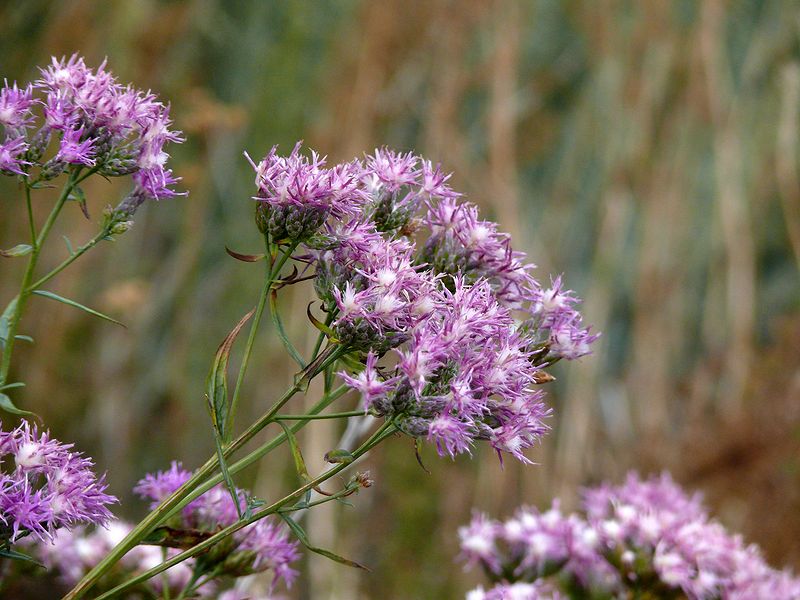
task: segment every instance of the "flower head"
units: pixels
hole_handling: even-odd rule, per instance
[[[71,445],[65,445],[50,437],[49,433],[41,431],[26,421],[13,431],[0,431],[0,459],[6,466],[6,473],[0,475],[0,520],[3,524],[0,536],[12,542],[28,534],[42,540],[50,540],[58,528],[70,528],[80,524],[105,524],[112,517],[106,505],[116,502],[116,498],[105,493],[106,485],[103,477],[98,478],[92,470],[93,463],[78,453],[71,451]]]

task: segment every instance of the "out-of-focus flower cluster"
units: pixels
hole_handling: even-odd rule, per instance
[[[95,70],[87,67],[83,59],[76,54],[67,59],[53,59],[50,65],[41,69],[41,78],[22,87],[6,82],[0,90],[0,122],[3,134],[0,138],[0,174],[23,176],[30,182],[51,180],[69,168],[83,168],[107,177],[131,175],[135,188],[117,209],[121,216],[131,216],[138,206],[148,198],[159,199],[177,195],[172,186],[178,181],[166,165],[169,156],[164,149],[166,142],[182,142],[181,133],[170,129],[169,107],[158,101],[154,94],[119,84],[104,62]]]
[[[50,437],[49,433],[39,431],[36,426],[25,421],[12,431],[0,431],[0,462],[2,469],[0,476],[0,549],[6,548],[19,539],[28,536],[44,541],[52,540],[60,529],[69,529],[80,524],[105,524],[112,517],[107,507],[118,500],[105,493],[106,487],[104,477],[97,477],[93,471],[93,463],[79,453],[71,451],[72,444],[63,444]]]
[[[34,556],[66,586],[73,586],[92,568],[98,564],[132,529],[132,525],[122,521],[113,521],[108,526],[91,529],[80,527],[70,531],[59,529],[51,543],[38,543],[31,549]],[[157,546],[140,545],[127,554],[103,582],[104,589],[110,589],[133,576],[158,565],[179,550],[169,549],[165,550]],[[170,598],[177,596],[191,579],[195,563],[190,559],[167,570],[163,576],[153,578],[141,584],[146,596],[163,597],[168,590]],[[194,597],[216,597],[218,589],[215,581],[211,581],[201,586]],[[134,591],[134,598],[139,595]]]
[[[271,571],[273,587],[280,579],[290,586],[298,573],[290,565],[299,557],[298,543],[289,539],[288,528],[262,519],[238,532],[197,557],[180,563],[141,584],[145,597],[162,597],[166,585],[170,598],[184,593],[188,597],[227,598],[256,598],[252,595],[239,593],[232,584],[252,574]],[[189,545],[195,544],[239,519],[231,494],[225,487],[213,488],[189,504],[159,530],[151,544],[139,545],[129,552],[103,581],[104,589],[110,589],[134,576],[157,566]],[[103,559],[132,529],[132,525],[114,519],[104,527],[77,527],[71,530],[60,529],[46,540],[30,540],[27,545],[34,557],[55,574],[65,585],[72,586]],[[191,475],[174,461],[168,470],[145,476],[134,489],[138,495],[156,505],[183,484]],[[243,511],[251,499],[241,490],[237,490]]]
[[[744,544],[740,536],[728,533],[723,526],[710,518],[697,496],[688,496],[667,474],[645,480],[631,473],[621,486],[604,485],[584,491],[583,513],[564,515],[556,502],[545,512],[523,507],[507,522],[495,521],[477,513],[470,524],[460,529],[462,555],[468,566],[480,565],[496,585],[487,591],[480,587],[467,595],[468,600],[567,598],[673,598],[739,600],[760,598],[791,600],[800,597],[800,580],[787,571],[778,571],[768,567],[757,546]]]
[[[290,566],[299,557],[298,543],[290,539],[288,529],[267,519],[262,519],[236,532],[197,559],[201,564],[197,567],[218,577],[235,578],[269,570],[274,574],[273,584],[281,579],[290,586],[298,573]],[[231,494],[224,486],[216,486],[186,506],[167,526],[178,532],[200,533],[200,537],[213,533],[238,521],[239,515]],[[153,508],[191,478],[191,473],[181,468],[180,464],[173,462],[169,470],[148,475],[140,481],[134,490],[139,496],[151,501]],[[240,509],[245,510],[251,500],[243,490],[237,490]],[[174,540],[168,536],[162,543],[169,546]]]
[[[574,359],[589,353],[596,336],[587,329],[575,307],[578,300],[556,277],[548,288],[535,279],[523,253],[512,249],[509,235],[499,232],[497,224],[480,219],[477,207],[464,201],[448,186],[449,175],[419,156],[380,149],[365,158],[330,167],[316,152],[304,157],[298,144],[287,158],[279,156],[274,148],[255,168],[256,174],[256,222],[273,244],[293,249],[302,243],[305,253],[297,257],[308,264],[334,343],[360,358],[361,367],[340,373],[345,383],[362,393],[365,411],[392,419],[405,433],[434,443],[442,456],[469,452],[477,440],[487,440],[495,449],[527,462],[524,452],[547,430],[544,419],[549,414],[537,385],[553,379],[542,370],[561,358]]]

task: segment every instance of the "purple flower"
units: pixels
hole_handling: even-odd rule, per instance
[[[170,129],[169,107],[161,103],[152,93],[121,85],[103,63],[96,69],[90,69],[76,53],[68,59],[52,59],[51,64],[41,70],[41,78],[23,89],[6,84],[0,91],[0,121],[6,132],[6,141],[0,148],[0,172],[23,174],[22,166],[34,163],[43,168],[41,177],[48,179],[60,175],[65,164],[91,167],[104,176],[134,175],[134,190],[130,196],[141,200],[136,202],[124,201],[120,208],[122,218],[126,217],[147,198],[157,199],[179,195],[172,187],[179,181],[167,167],[168,155],[165,150],[166,143],[183,141],[179,132]],[[54,132],[61,132],[58,152],[54,160],[43,165],[38,162],[43,155]],[[35,103],[43,106],[43,117],[36,132],[29,136],[27,130],[36,124],[37,118],[30,110]],[[43,96],[35,99],[34,92]],[[29,162],[22,159],[25,152]]]
[[[12,173],[25,176],[26,174],[22,167],[31,164],[23,159],[28,148],[28,144],[22,136],[14,139],[7,139],[4,143],[0,144],[0,172]]]
[[[93,465],[91,461],[70,450],[71,445],[65,445],[51,438],[47,432],[39,432],[35,426],[24,421],[18,428],[10,432],[0,431],[0,459],[11,469],[0,477],[0,517],[5,529],[0,535],[13,542],[28,533],[41,540],[50,540],[58,528],[69,528],[82,523],[104,524],[112,517],[106,505],[116,502],[116,498],[105,493],[106,485],[103,477],[97,478],[92,470]]]
[[[239,576],[259,571],[271,570],[274,576],[273,584],[282,579],[289,586],[298,573],[289,565],[299,558],[298,543],[290,540],[286,528],[275,524],[267,519],[262,519],[234,533],[228,546],[222,545],[222,555],[217,555],[217,576]],[[186,506],[173,525],[178,528],[215,532],[238,521],[239,516],[229,490],[222,486],[215,486]],[[171,494],[190,478],[191,473],[183,469],[179,463],[173,462],[169,470],[146,475],[133,490],[140,496],[151,501],[154,506]],[[247,505],[248,495],[242,490],[236,490],[240,507]]]
[[[79,129],[68,129],[64,131],[60,144],[60,149],[55,159],[71,164],[78,164],[86,166],[94,166],[95,160],[92,158],[95,153],[93,146],[96,141],[91,138],[84,138],[84,131],[82,127]]]
[[[385,397],[388,392],[392,389],[397,377],[384,380],[380,376],[376,368],[377,360],[377,355],[373,352],[368,352],[364,370],[355,377],[349,376],[345,371],[338,374],[346,384],[352,388],[358,390],[361,394],[365,411],[368,411],[375,401]]]
[[[0,90],[0,125],[3,125],[9,135],[23,135],[24,131],[33,121],[33,116],[31,112],[31,108],[34,102],[32,95],[32,87],[30,84],[23,89],[19,89],[15,81],[14,85],[9,86],[8,81],[4,79],[4,85]]]
[[[266,227],[274,240],[290,239],[296,241],[302,241],[314,234],[325,222],[330,215],[339,218],[355,212],[365,199],[365,195],[359,184],[360,166],[357,162],[343,164],[331,169],[325,168],[325,159],[312,150],[307,158],[301,154],[301,143],[297,142],[289,156],[284,157],[277,154],[277,147],[273,147],[264,159],[257,164],[250,161],[256,172],[257,200],[265,205],[268,214]]]

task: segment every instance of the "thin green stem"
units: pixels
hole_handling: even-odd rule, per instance
[[[314,420],[333,419],[346,418],[358,416],[364,416],[365,413],[362,409],[357,411],[351,411],[335,413],[331,413],[322,415],[313,415],[309,414],[299,415],[279,415],[275,417],[275,421],[289,421]]]
[[[216,453],[198,469],[189,480],[164,500],[129,532],[127,536],[113,548],[109,554],[84,576],[62,600],[76,600],[83,597],[86,592],[93,587],[97,580],[173,512],[174,508],[196,488],[215,473],[219,464]],[[340,354],[333,352],[302,379],[292,385],[270,409],[235,440],[224,449],[223,458],[228,458],[248,442],[258,433],[271,422],[280,409],[299,391],[306,385],[304,378],[311,378],[327,366],[327,363],[336,361]],[[229,466],[229,473],[234,473],[245,466],[237,467],[242,461]]]
[[[34,217],[33,213],[31,197],[31,190],[29,185],[25,186],[26,201],[27,211],[30,230],[32,247],[35,249],[37,242],[37,236]]]
[[[299,365],[301,369],[306,367],[306,364],[295,347],[289,339],[285,331],[279,312],[277,301],[277,290],[273,289],[270,293],[270,300],[269,304],[272,321],[279,338],[287,351],[294,361]]]
[[[2,361],[0,365],[0,384],[6,382],[10,370],[12,354],[19,325],[22,316],[28,299],[31,293],[30,286],[43,244],[48,236],[70,193],[77,183],[77,177],[80,171],[76,170],[72,172],[59,197],[35,240],[20,287],[20,291],[9,321],[8,334],[3,352]],[[27,195],[31,191],[26,183]]]
[[[259,520],[277,512],[285,505],[299,498],[309,490],[317,487],[349,466],[349,464],[338,464],[267,507],[258,511],[249,517],[238,521],[234,524],[225,528],[193,547],[121,584],[97,598],[97,600],[108,600],[166,570],[204,551],[229,536]],[[353,453],[354,460],[360,457],[397,430],[391,422],[386,422],[366,441]]]
[[[274,278],[273,261],[271,257],[271,245],[268,235],[264,235],[267,258],[264,282],[249,333],[236,381],[232,398],[227,410],[227,438],[231,437],[233,429],[233,422],[237,413],[240,394],[252,351],[256,336]]]
[[[81,246],[76,250],[66,259],[56,267],[29,286],[29,291],[33,291],[39,288],[72,264],[75,261],[103,240],[107,238],[110,233],[110,229],[107,225],[101,231],[85,244]]]
[[[257,448],[236,462],[228,466],[228,470],[231,475],[235,474],[253,464],[278,447],[287,439],[287,434],[283,432],[266,443]],[[174,507],[164,520],[168,520],[187,505],[204,494],[209,490],[223,481],[223,475],[217,474],[197,487]],[[347,386],[342,385],[319,401],[309,410],[309,414],[317,414],[350,390]],[[296,433],[311,421],[305,420],[292,425],[289,429],[292,433]]]

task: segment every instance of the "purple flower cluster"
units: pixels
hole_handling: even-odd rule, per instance
[[[132,524],[115,520],[105,527],[90,529],[81,526],[71,531],[58,530],[51,543],[37,543],[32,548],[33,555],[49,570],[56,574],[65,585],[73,586],[90,570],[100,562],[132,529]],[[164,554],[158,546],[141,545],[129,552],[115,568],[103,584],[110,588],[163,562]],[[190,560],[174,566],[165,572],[165,577],[156,577],[145,583],[151,595],[159,597],[164,593],[165,582],[171,598],[177,595],[191,579],[194,562]],[[216,597],[217,588],[213,581],[200,587],[198,591],[199,597]],[[180,552],[170,548],[166,556]]]
[[[356,163],[339,165],[330,169],[325,167],[326,161],[314,151],[308,159],[300,153],[302,143],[298,142],[288,157],[279,156],[274,146],[267,156],[256,165],[250,161],[256,171],[256,185],[259,191],[255,198],[259,203],[259,214],[262,230],[269,233],[273,240],[303,241],[315,233],[330,216],[342,218],[365,200],[365,195],[359,184],[360,169]]]
[[[540,371],[560,358],[575,359],[587,353],[596,336],[583,326],[575,306],[578,300],[555,279],[550,289],[541,288],[523,254],[512,249],[509,235],[499,232],[497,224],[479,219],[477,207],[464,202],[448,185],[449,175],[419,156],[380,148],[362,161],[355,160],[329,169],[316,153],[303,157],[298,144],[288,157],[279,157],[274,149],[255,167],[259,206],[257,221],[274,243],[303,244],[309,253],[301,257],[315,272],[315,284],[336,343],[360,356],[365,369],[340,374],[346,384],[362,393],[365,410],[394,419],[404,433],[433,442],[441,455],[451,456],[470,451],[475,441],[486,440],[497,450],[527,461],[523,453],[547,430],[544,420],[549,412],[536,385],[550,379]]]
[[[106,485],[103,477],[98,478],[92,470],[93,464],[90,460],[71,450],[72,445],[59,442],[26,421],[12,431],[0,431],[0,462],[3,468],[0,474],[0,547],[6,546],[27,535],[46,541],[51,540],[60,528],[71,528],[79,524],[105,524],[112,517],[106,505],[116,502],[116,498],[105,493]]]
[[[166,142],[183,142],[179,132],[170,129],[169,107],[161,103],[153,94],[119,84],[104,62],[95,70],[88,68],[83,59],[76,54],[67,59],[52,59],[51,64],[41,69],[41,79],[23,88],[7,82],[0,91],[0,120],[4,133],[0,147],[0,173],[31,177],[31,167],[38,164],[41,168],[40,178],[48,179],[56,176],[69,167],[92,169],[105,176],[133,175],[134,190],[120,208],[129,215],[147,198],[159,199],[177,195],[172,187],[178,180],[166,166],[168,155],[164,150]],[[55,155],[48,160],[44,159],[53,138],[57,144]]]
[[[556,502],[546,513],[524,507],[511,519],[501,524],[477,513],[470,525],[460,528],[462,555],[469,565],[479,564],[493,579],[502,583],[488,592],[477,589],[467,598],[486,599],[506,597],[499,594],[511,585],[529,584],[551,586],[552,593],[532,589],[509,598],[571,597],[602,598],[657,597],[672,598],[684,595],[692,600],[762,598],[788,600],[800,597],[800,580],[788,572],[770,569],[756,546],[748,545],[709,517],[697,496],[687,496],[667,474],[645,480],[631,473],[623,485],[614,487],[605,485],[585,491],[582,514],[562,515]]]
[[[273,584],[280,579],[290,586],[298,573],[289,565],[299,557],[297,542],[291,541],[285,527],[274,524],[269,519],[262,519],[236,532],[229,543],[223,543],[211,550],[212,558],[207,556],[204,560],[214,562],[215,575],[237,577],[257,572],[270,570],[274,575]],[[238,521],[238,512],[229,491],[221,486],[216,486],[187,505],[171,525],[178,529],[205,532],[215,532]],[[140,481],[134,490],[139,496],[150,501],[153,508],[190,478],[191,473],[183,469],[179,463],[173,462],[169,470],[148,475]],[[244,491],[237,490],[241,507],[246,506],[248,498]]]

